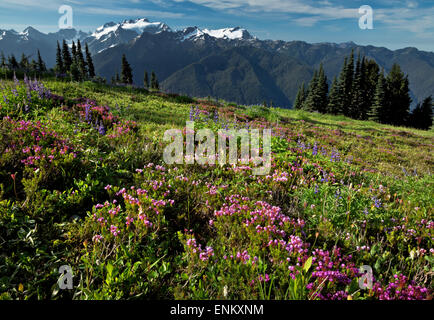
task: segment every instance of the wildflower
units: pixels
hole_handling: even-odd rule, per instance
[[[112,225],[110,227],[110,231],[113,235],[113,236],[117,237],[115,236],[119,235],[120,232],[116,226]]]
[[[317,155],[318,151],[317,143],[315,141],[312,151],[312,155],[315,155],[313,156]]]
[[[101,120],[99,127],[98,126],[98,131],[100,135],[104,135],[106,134],[106,130]]]

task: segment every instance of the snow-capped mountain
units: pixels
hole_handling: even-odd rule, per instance
[[[165,31],[171,31],[170,27],[163,23],[159,22],[149,22],[149,20],[145,18],[133,20],[125,20],[120,23],[109,22],[98,28],[96,30],[92,35],[95,39],[100,40],[104,37],[113,33],[120,29],[131,31],[134,31],[138,36],[144,32],[152,33],[153,34]]]
[[[239,27],[231,28],[218,29],[214,30],[205,29],[201,29],[197,27],[189,27],[179,32],[182,36],[182,41],[188,40],[195,41],[200,39],[203,40],[208,36],[209,37],[217,39],[230,40],[248,40],[255,39],[248,31]]]
[[[163,32],[171,32],[170,27],[163,23],[159,22],[151,22],[145,18],[133,20],[125,20],[119,23],[111,22],[105,24],[99,27],[88,37],[84,41],[88,43],[90,50],[95,53],[99,53],[109,48],[116,46],[120,44],[127,43],[143,34],[144,32],[152,34],[157,34]]]
[[[30,59],[36,59],[38,48],[48,67],[53,67],[55,63],[57,41],[61,42],[65,40],[69,45],[80,40],[83,48],[86,43],[93,55],[96,73],[109,81],[112,76],[119,72],[122,55],[125,54],[133,69],[134,83],[140,85],[143,81],[143,70],[156,72],[162,88],[167,91],[197,96],[215,96],[240,103],[251,104],[266,100],[282,106],[291,105],[301,83],[310,81],[314,70],[323,62],[327,76],[331,79],[339,73],[345,56],[349,55],[353,49],[372,59],[387,71],[395,62],[401,65],[404,72],[409,75],[412,98],[415,103],[429,95],[434,95],[434,53],[420,51],[414,48],[408,48],[394,51],[371,46],[359,46],[352,42],[338,44],[330,43],[311,44],[301,41],[259,40],[246,30],[239,27],[216,29],[193,27],[178,30],[174,30],[164,23],[151,21],[142,18],[117,22],[109,22],[87,33],[73,29],[63,29],[56,32],[45,34],[31,27],[19,32],[12,30],[0,30],[0,50],[7,56],[13,53],[19,61],[23,53]]]
[[[93,32],[85,32],[71,28],[72,29],[62,29],[56,32],[46,34],[39,31],[32,27],[25,28],[21,33],[14,30],[0,30],[0,49],[7,55],[11,54],[20,55],[23,53],[27,55],[32,55],[39,49],[44,52],[49,65],[54,64],[54,54],[50,52],[55,48],[57,41],[62,42],[64,39],[69,45],[80,40],[83,44],[87,43],[91,52],[97,54],[122,44],[126,44],[136,39],[143,35],[155,35],[166,33],[174,39],[181,41],[216,40],[236,41],[256,39],[246,30],[238,27],[213,30],[191,27],[181,30],[173,30],[166,24],[162,22],[152,22],[145,18],[131,20],[125,20],[121,22],[109,22],[99,27]]]

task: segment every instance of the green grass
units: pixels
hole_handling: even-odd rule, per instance
[[[112,87],[90,82],[80,83],[48,81],[45,86],[65,100],[36,99],[36,92],[25,113],[26,89],[20,86],[16,97],[11,90],[15,85],[11,82],[2,83],[2,93],[8,97],[8,103],[0,103],[0,152],[0,299],[330,299],[339,297],[345,299],[384,299],[380,288],[388,292],[391,298],[427,298],[433,289],[432,223],[434,202],[433,153],[434,132],[388,126],[336,116],[257,106],[240,106],[222,101],[196,100],[125,87]],[[273,167],[268,177],[250,175],[249,171],[228,166],[168,166],[163,163],[163,135],[167,129],[184,127],[193,106],[202,111],[198,125],[216,130],[228,125],[272,128]],[[359,290],[357,268],[363,265],[372,265],[376,282],[373,290]],[[74,291],[58,290],[59,266],[67,264],[74,270]],[[96,101],[91,124],[85,120],[85,106],[78,103],[77,97]],[[334,281],[313,272],[325,270],[339,272],[340,278]],[[98,126],[103,123],[106,134],[100,134],[94,124],[96,118]],[[390,288],[391,283],[399,282],[401,294]],[[410,280],[417,289],[409,294]],[[218,112],[219,120],[214,122],[214,112]],[[255,222],[245,225],[254,216]]]

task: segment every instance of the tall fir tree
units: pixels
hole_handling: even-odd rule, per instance
[[[368,119],[368,115],[371,107],[374,103],[374,99],[379,75],[380,69],[377,63],[373,60],[367,59],[365,57],[364,62],[364,101],[363,108],[364,120]]]
[[[388,107],[388,103],[386,93],[387,88],[386,84],[386,80],[384,76],[384,68],[378,76],[377,84],[373,104],[370,109],[368,113],[368,119],[373,121],[382,123],[385,121],[385,117]]]
[[[70,67],[70,72],[71,80],[74,81],[81,81],[81,76],[79,66],[76,60],[74,58]]]
[[[303,82],[298,91],[294,102],[293,109],[297,110],[302,109],[304,101],[305,101],[307,94],[305,86],[305,83]]]
[[[23,53],[22,54],[21,59],[19,65],[20,68],[25,71],[28,71],[29,69],[30,64],[27,56]]]
[[[324,71],[323,65],[321,62],[318,75],[317,92],[316,110],[320,112],[321,113],[326,113],[327,111],[328,99],[328,81]]]
[[[2,50],[0,53],[0,68],[6,68],[7,66],[6,59],[4,54]]]
[[[63,64],[65,72],[68,72],[70,69],[72,62],[72,60],[70,52],[66,41],[64,40],[63,39],[62,52]]]
[[[72,63],[76,63],[78,62],[77,55],[77,51],[76,46],[74,41],[72,41],[71,52]]]
[[[38,73],[42,73],[47,71],[45,62],[44,62],[42,58],[39,49],[37,52],[38,57],[37,64],[37,69]]]
[[[354,76],[352,91],[352,98],[349,112],[349,116],[355,119],[360,119],[364,118],[364,104],[365,100],[364,89],[364,69],[363,62],[361,59],[359,54],[356,65]]]
[[[309,86],[309,91],[307,96],[303,104],[303,109],[311,112],[316,111],[324,114],[327,110],[327,103],[328,87],[327,78],[324,71],[322,63],[319,70],[315,70],[314,75]]]
[[[157,90],[159,89],[159,85],[157,77],[154,71],[152,71],[151,74],[151,85],[150,83],[151,89]]]
[[[348,62],[344,67],[343,71],[344,77],[341,82],[342,104],[342,111],[345,116],[351,116],[352,105],[353,76],[354,78],[354,51],[353,49],[348,60]]]
[[[86,61],[88,72],[90,78],[94,78],[95,76],[95,71],[93,62],[92,57],[89,50],[87,42],[85,45]]]
[[[18,62],[15,57],[14,54],[11,54],[8,58],[8,67],[13,70],[15,70],[19,68],[19,66]]]
[[[122,55],[121,70],[121,79],[122,83],[127,84],[132,84],[133,79],[132,70],[126,58],[125,54]]]
[[[346,100],[348,99],[344,99],[345,89],[345,85],[347,81],[346,79],[347,73],[348,58],[346,56],[342,67],[337,81],[337,85],[338,87],[336,91],[337,96],[335,100],[339,103],[334,110],[335,110],[335,114],[344,114],[345,104]]]
[[[78,69],[79,67],[80,77],[83,81],[84,80],[87,78],[87,74],[86,61],[84,60],[84,56],[83,54],[80,40],[78,38],[76,50],[77,61]]]
[[[341,106],[342,104],[340,91],[340,87],[337,80],[336,76],[335,76],[332,83],[329,95],[328,103],[327,108],[327,113],[333,114],[336,115],[340,113],[341,111]]]
[[[56,63],[55,68],[56,72],[61,73],[65,73],[65,70],[62,56],[62,52],[60,46],[59,41],[57,41],[56,59]]]
[[[38,62],[33,59],[32,60],[30,63],[30,64],[29,68],[30,72],[34,74],[35,77],[36,75],[36,73],[40,73],[39,68]]]
[[[387,93],[386,95],[389,102],[388,104],[389,108],[386,111],[387,113],[385,121],[386,123],[399,126],[400,125],[404,125],[408,119],[409,115],[411,100],[409,92],[409,85],[408,76],[404,75],[399,65],[398,64],[394,64],[386,79],[387,83]]]
[[[144,88],[147,89],[149,88],[149,80],[147,71],[145,69],[144,74]]]
[[[433,123],[433,109],[434,105],[431,95],[424,100],[422,104],[419,103],[413,111],[411,115],[409,125],[418,129],[425,130],[429,130]]]
[[[318,84],[318,72],[319,71],[315,70],[312,78],[309,84],[308,94],[307,94],[306,98],[303,103],[302,109],[311,112],[316,111],[316,103],[318,100],[318,92],[317,88]]]

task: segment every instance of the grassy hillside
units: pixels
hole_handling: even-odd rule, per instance
[[[387,126],[340,117],[255,106],[238,106],[223,102],[199,101],[184,97],[153,93],[138,89],[49,81],[44,84],[28,81],[24,83],[2,82],[0,88],[0,298],[5,299],[294,299],[426,299],[431,296],[433,287],[434,256],[432,235],[434,198],[433,157],[434,132]],[[166,165],[163,160],[163,135],[167,129],[184,127],[191,118],[200,127],[208,127],[214,131],[220,128],[272,128],[272,169],[268,176],[251,175],[251,166]],[[74,290],[58,290],[59,268],[62,264],[72,266]],[[371,265],[374,276],[373,288],[361,290],[358,284],[361,265]]]

